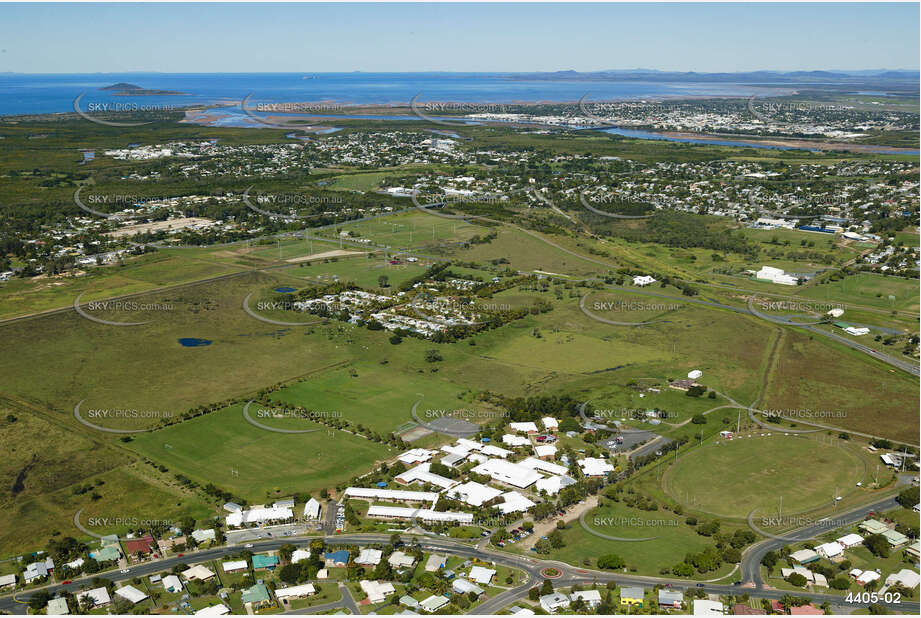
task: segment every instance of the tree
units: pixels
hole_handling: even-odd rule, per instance
[[[917,487],[910,487],[899,493],[896,499],[899,504],[905,508],[912,508],[921,501],[921,488]]]
[[[626,564],[622,557],[617,554],[607,554],[598,558],[597,564],[599,569],[620,569],[625,568]]]
[[[42,589],[35,592],[30,596],[28,604],[30,608],[36,612],[45,609],[52,596],[46,589]]]
[[[885,558],[889,556],[889,544],[886,538],[880,534],[872,534],[863,539],[863,543],[873,554],[879,557]]]
[[[694,424],[706,424],[707,421],[705,416],[702,414],[696,414],[692,417],[691,422]]]
[[[807,581],[806,577],[799,573],[791,573],[785,580],[792,585],[798,587],[803,587],[806,585]]]
[[[443,360],[443,358],[437,350],[432,349],[427,351],[425,355],[425,360],[430,363],[438,362]]]
[[[540,587],[540,595],[548,595],[554,592],[553,584],[550,579],[545,579]]]
[[[378,279],[378,281],[379,287],[384,288],[389,287],[389,277],[386,275],[381,275]]]
[[[554,530],[548,535],[548,539],[552,548],[556,549],[563,548],[564,544],[563,536],[559,530]]]

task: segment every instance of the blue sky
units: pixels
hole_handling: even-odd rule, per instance
[[[438,4],[209,4],[187,5],[165,4],[0,4],[0,71],[59,73],[154,71],[173,72],[494,71],[540,71],[644,68],[687,71],[712,71],[919,68],[919,3],[874,4]]]

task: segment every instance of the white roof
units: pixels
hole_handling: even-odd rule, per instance
[[[497,506],[503,514],[507,514],[521,511],[525,511],[535,505],[535,503],[516,491],[510,491],[502,495],[505,501]]]
[[[347,497],[378,499],[387,500],[425,502],[432,502],[437,499],[438,494],[434,492],[430,492],[368,488],[349,487],[344,491]]]
[[[182,584],[180,579],[175,575],[171,574],[162,578],[161,582],[165,589],[169,590],[178,591],[182,589]],[[245,561],[243,564],[245,565]]]
[[[491,445],[485,445],[480,452],[484,455],[491,456],[497,456],[503,458],[505,458],[513,452],[497,446]]]
[[[595,602],[599,602],[600,604],[601,598],[600,591],[596,590],[586,590],[582,591],[575,591],[570,595],[573,600],[580,599],[588,603]]]
[[[538,428],[534,422],[510,422],[509,425],[511,429],[517,432],[537,432]]]
[[[860,582],[866,583],[874,581],[880,578],[880,574],[874,571],[865,570],[856,578]]]
[[[359,555],[355,560],[355,564],[376,565],[381,561],[382,555],[382,551],[380,550],[369,548],[362,548]]]
[[[291,587],[276,589],[275,594],[277,598],[296,597],[310,595],[315,593],[315,589],[313,585],[308,583]]]
[[[815,557],[818,554],[814,550],[805,548],[794,552],[789,555],[793,560],[801,562],[805,560],[809,560]]]
[[[829,558],[842,554],[844,549],[838,542],[830,542],[817,546],[816,549],[817,553],[822,554],[826,557]]]
[[[191,567],[181,572],[182,576],[188,580],[206,580],[214,576],[214,573],[204,566],[200,564]]]
[[[106,588],[104,587],[97,588],[82,592],[77,592],[76,595],[77,599],[79,600],[85,597],[92,599],[95,606],[105,605],[111,602],[111,599]]]
[[[693,615],[723,615],[723,603],[716,601],[712,601],[705,599],[695,599],[693,602]]]
[[[521,488],[527,488],[542,477],[532,469],[518,464],[511,463],[501,459],[492,459],[473,468],[472,471],[477,474],[483,474],[489,476],[494,480],[506,483]]]
[[[434,511],[430,509],[418,509],[410,507],[402,507],[380,506],[375,505],[369,507],[367,517],[389,517],[410,519],[414,517],[423,521],[431,521],[469,523],[473,522],[473,513],[445,511],[447,512]]]
[[[411,469],[396,477],[397,481],[407,484],[418,481],[427,483],[447,489],[457,484],[457,481],[452,480],[430,472],[430,463],[423,463]]]
[[[148,595],[136,588],[130,585],[115,590],[115,595],[126,599],[134,604],[136,604],[142,601],[148,597]]]
[[[226,522],[227,526],[239,526],[252,523],[260,523],[268,521],[278,521],[282,520],[293,519],[294,515],[292,509],[288,507],[258,507],[251,509],[232,513],[226,517]]]
[[[530,441],[526,438],[522,436],[517,436],[513,434],[504,434],[502,438],[503,443],[507,445],[514,446],[524,446],[530,444]]]
[[[421,463],[428,461],[432,458],[434,452],[427,449],[419,448],[415,448],[398,455],[398,460],[408,465],[412,464]]]
[[[496,489],[471,481],[455,487],[448,492],[449,497],[457,498],[472,506],[478,507],[492,500],[502,494],[501,490]]]
[[[918,586],[921,581],[921,576],[916,572],[909,569],[903,569],[897,573],[893,573],[886,578],[886,584],[890,585],[898,583],[909,589],[912,589]]]
[[[470,592],[474,592],[478,594],[484,593],[483,589],[464,578],[457,578],[452,581],[452,588],[456,593],[465,594]]]
[[[420,602],[420,606],[427,611],[432,612],[442,607],[448,603],[448,599],[443,596],[432,595]]]
[[[394,593],[395,589],[392,583],[388,582],[381,582],[365,580],[360,580],[360,586],[372,602],[378,602],[382,600],[387,596]]]
[[[304,511],[304,516],[311,519],[318,519],[320,515],[321,506],[319,502],[315,498],[311,497],[309,501],[305,504]]]
[[[702,375],[702,371],[698,370],[692,370],[686,375],[690,379],[695,380],[701,377]]]
[[[197,529],[192,532],[192,536],[196,541],[200,543],[209,540],[215,540],[216,534],[214,529]]]
[[[415,562],[414,557],[401,551],[394,551],[388,558],[388,563],[394,567],[407,567],[412,566]]]
[[[230,612],[229,608],[222,604],[219,604],[207,607],[206,607],[195,612],[195,615],[210,616],[219,616],[229,614]]]
[[[481,566],[476,565],[470,568],[469,578],[480,584],[489,585],[491,578],[496,574],[496,570],[486,568]]]
[[[553,445],[542,444],[534,447],[535,454],[540,457],[554,456],[557,452],[557,447]]]
[[[244,559],[239,561],[227,561],[222,563],[222,567],[225,572],[229,572],[242,569],[246,569],[248,565]]]
[[[301,549],[297,549],[292,553],[291,560],[292,563],[297,563],[307,559],[310,557],[311,553],[309,550]]]
[[[609,472],[613,471],[614,467],[605,460],[597,458],[586,458],[578,461],[578,463],[582,469],[583,473],[587,476],[602,476]]]
[[[11,585],[16,583],[16,574],[9,574],[7,575],[0,575],[0,586],[6,586]]]
[[[57,597],[49,600],[46,610],[46,615],[65,615],[69,614],[69,609],[66,597]]]
[[[563,483],[563,477],[554,475],[549,477],[538,480],[535,485],[535,488],[538,492],[543,491],[548,495],[555,495],[565,486]]]
[[[545,461],[531,457],[521,461],[519,465],[556,475],[566,475],[568,472],[568,468],[559,464]]]
[[[66,567],[73,569],[77,569],[81,567],[85,562],[84,558],[81,557],[74,560],[65,564]],[[0,585],[4,585],[1,582]]]
[[[544,417],[541,419],[544,426],[547,430],[557,429],[559,425],[557,419],[550,417]]]
[[[847,547],[861,544],[863,541],[863,537],[855,533],[850,533],[846,535],[837,539],[838,543]]]

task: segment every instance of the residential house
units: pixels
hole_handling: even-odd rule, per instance
[[[272,605],[271,597],[268,588],[263,583],[258,583],[242,591],[241,601],[244,605],[251,604],[252,608],[255,610]]]
[[[130,585],[115,590],[115,595],[119,597],[127,600],[133,604],[137,604],[148,598],[148,595],[140,590]]]
[[[70,611],[65,597],[59,597],[50,600],[47,605],[46,610],[46,615],[68,615]]]
[[[539,597],[539,602],[542,609],[547,613],[554,613],[558,610],[568,608],[571,602],[568,596],[560,592],[553,592],[552,594],[544,595]]]
[[[303,598],[312,595],[316,593],[314,585],[308,583],[300,585],[283,588],[275,590],[275,595],[278,600],[296,598]]]
[[[620,593],[620,604],[623,605],[639,607],[643,607],[645,596],[645,590],[643,587],[631,586],[626,586],[621,588]]]
[[[581,599],[587,608],[596,608],[602,601],[600,591],[596,590],[585,590],[583,591],[575,591],[571,593],[570,597],[572,601],[575,601]]]

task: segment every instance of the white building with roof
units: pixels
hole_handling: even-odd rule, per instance
[[[472,506],[479,507],[501,495],[503,491],[475,482],[471,481],[457,486],[447,492],[448,496],[462,501]]]
[[[863,538],[861,535],[854,533],[850,533],[846,535],[837,539],[835,541],[846,549],[861,545],[863,542]]]
[[[828,559],[833,559],[843,555],[844,547],[836,542],[829,542],[817,546],[815,550],[819,555]]]
[[[724,607],[722,603],[718,601],[713,601],[706,599],[694,599],[692,605],[692,615],[718,615],[722,616],[724,613]]]
[[[358,498],[362,499],[394,501],[399,502],[434,502],[439,495],[435,492],[430,492],[399,490],[393,490],[377,488],[370,488],[348,487],[345,491],[345,496],[351,498]]]
[[[395,594],[395,589],[392,583],[388,582],[381,582],[365,580],[361,580],[359,584],[361,588],[368,596],[368,600],[372,603],[379,603],[384,601],[388,595]]]
[[[577,461],[585,476],[603,476],[610,472],[614,471],[614,466],[607,462],[606,460],[597,458],[586,458]]]
[[[473,473],[489,476],[495,481],[505,483],[523,489],[532,485],[542,477],[532,469],[525,466],[513,463],[500,459],[491,459],[471,469]]]
[[[209,606],[196,611],[194,615],[199,616],[222,616],[230,613],[230,609],[224,604],[217,604],[215,605]]]
[[[501,513],[505,515],[516,512],[523,512],[536,505],[535,503],[521,494],[515,491],[510,491],[505,493],[501,496],[505,501],[497,505]]]
[[[382,551],[377,549],[367,548],[362,548],[358,557],[355,558],[355,564],[375,566],[380,563],[382,556]]]
[[[400,483],[406,485],[414,483],[419,483],[430,484],[444,489],[448,489],[459,483],[458,482],[430,472],[430,463],[423,463],[395,477],[395,480]]]
[[[388,563],[394,568],[407,568],[412,567],[415,563],[415,558],[411,555],[398,550],[393,552],[388,558]]]
[[[520,433],[525,433],[529,434],[538,432],[538,428],[534,422],[510,422],[509,427],[514,431]]]
[[[798,282],[795,276],[785,274],[784,270],[777,268],[764,265],[755,275],[756,279],[767,281],[778,284],[793,286],[797,285]]]
[[[473,522],[473,514],[464,512],[436,511],[429,509],[420,509],[408,507],[396,507],[371,505],[367,514],[368,518],[389,519],[416,519],[424,522],[469,524]]]
[[[49,600],[46,609],[46,615],[68,615],[70,611],[65,597],[58,597]]]
[[[222,568],[225,573],[231,573],[243,571],[247,570],[248,564],[246,560],[240,560],[236,561],[226,561],[222,563]]]
[[[321,503],[312,497],[306,502],[303,513],[304,517],[309,520],[319,520],[321,516]]]
[[[504,434],[502,437],[502,442],[508,446],[517,447],[529,445],[530,441],[525,437],[512,434]]]
[[[493,456],[503,458],[507,458],[513,452],[497,446],[491,445],[486,445],[481,449],[480,454],[487,456]]]
[[[552,445],[545,444],[535,445],[534,449],[535,455],[540,458],[554,458],[558,450],[556,446]]]
[[[419,448],[415,448],[398,455],[398,460],[407,465],[411,465],[420,463],[424,463],[430,460],[433,456],[435,452],[427,449]]]
[[[275,591],[275,596],[279,599],[301,598],[313,595],[313,594],[317,593],[313,584],[308,583],[295,586],[277,589]]]
[[[297,548],[292,554],[291,559],[291,563],[296,564],[310,558],[311,554],[310,549]]]
[[[489,585],[492,578],[496,573],[496,570],[477,565],[471,567],[468,577],[475,582],[482,585]]]
[[[178,593],[183,589],[183,585],[178,576],[171,574],[162,578],[161,582],[165,590],[172,593]],[[245,560],[243,563],[245,569]]]
[[[538,459],[533,457],[530,457],[518,463],[519,465],[527,467],[534,470],[539,470],[550,474],[559,475],[564,475],[568,473],[568,468],[559,464]]]
[[[131,585],[127,585],[115,591],[115,595],[129,601],[133,604],[139,603],[148,598],[148,595]]]
[[[294,515],[292,509],[288,507],[263,507],[255,507],[251,509],[234,512],[229,515],[224,519],[228,527],[239,527],[254,524],[260,525],[268,522],[285,521],[294,519]]]
[[[580,599],[584,602],[587,607],[593,608],[601,604],[601,595],[599,590],[584,590],[582,591],[573,591],[570,596],[573,601]]]
[[[90,590],[76,593],[77,601],[81,601],[88,598],[92,603],[94,607],[104,606],[110,603],[111,599],[107,590],[105,587],[99,587]]]
[[[558,420],[552,417],[542,417],[541,421],[546,431],[557,431],[559,427],[559,423]]]

